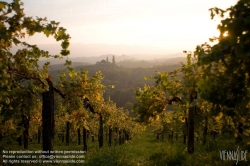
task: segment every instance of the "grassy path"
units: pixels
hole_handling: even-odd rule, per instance
[[[160,141],[156,140],[154,135],[150,134],[150,132],[147,128],[147,130],[139,134],[135,139],[120,146],[119,145],[110,147],[104,147],[101,151],[98,149],[90,151],[86,156],[87,165],[92,166],[96,165],[109,166],[137,166],[150,166],[154,165],[159,166],[163,165],[166,166],[167,162],[166,158],[167,156],[178,157],[177,153],[186,147],[178,147],[180,149],[176,149],[177,145],[171,146],[172,143],[167,141],[168,140]],[[173,166],[178,164],[178,159],[172,162]]]

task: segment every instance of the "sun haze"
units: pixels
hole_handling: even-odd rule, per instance
[[[219,20],[215,21],[210,18],[209,8],[216,7],[225,9],[237,3],[237,0],[211,0],[207,1],[195,0],[190,0],[186,1],[180,0],[159,0],[155,1],[149,0],[76,0],[47,0],[39,1],[23,0],[24,4],[24,9],[26,16],[31,16],[46,17],[50,20],[54,20],[60,22],[60,26],[66,28],[71,37],[71,43],[94,44],[125,45],[134,46],[153,47],[159,50],[157,54],[164,54],[182,52],[182,50],[188,50],[193,51],[197,45],[208,41],[208,38],[220,35],[216,28]],[[52,44],[57,43],[51,38],[48,39],[42,35],[37,35],[28,39],[31,43],[38,44]],[[155,52],[148,52],[149,54]]]

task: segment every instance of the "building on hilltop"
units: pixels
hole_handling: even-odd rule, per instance
[[[105,60],[101,60],[101,62],[96,62],[96,65],[111,65],[112,63]]]
[[[108,56],[105,61],[104,59],[95,63],[97,64],[95,65],[115,65],[115,58],[113,54],[112,62],[109,62]]]

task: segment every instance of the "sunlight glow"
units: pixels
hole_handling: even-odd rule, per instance
[[[70,43],[94,44],[131,45],[157,47],[162,54],[171,53],[182,52],[182,50],[194,50],[196,46],[209,41],[210,37],[219,36],[219,32],[216,28],[220,21],[219,19],[215,20],[211,20],[209,11],[208,9],[216,6],[223,9],[235,4],[238,0],[212,0],[208,1],[192,0],[188,1],[178,0],[173,1],[169,0],[149,1],[151,0],[125,0],[105,0],[105,2],[100,0],[88,1],[76,0],[73,4],[70,0],[57,1],[59,0],[52,1],[48,0],[38,1],[22,0],[24,3],[24,9],[26,16],[31,16],[46,17],[50,20],[54,20],[61,23],[59,26],[66,28],[71,37]],[[40,37],[44,35],[38,35],[24,39],[36,44],[54,44],[57,42],[51,38]]]
[[[226,32],[222,35],[225,37],[228,36],[228,32]]]

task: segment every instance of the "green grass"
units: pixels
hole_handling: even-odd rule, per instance
[[[145,166],[209,166],[214,166],[216,165],[221,166],[225,165],[229,166],[237,164],[235,161],[221,161],[220,156],[219,150],[231,150],[236,149],[238,145],[234,143],[234,139],[229,139],[217,138],[214,140],[213,138],[209,137],[206,145],[204,147],[201,143],[201,139],[195,142],[195,151],[193,155],[187,154],[186,146],[182,142],[181,136],[178,141],[174,140],[169,142],[166,137],[164,141],[160,141],[156,140],[155,136],[151,134],[149,129],[139,135],[136,139],[128,143],[121,146],[107,147],[100,151],[100,150],[93,151],[87,154],[87,164],[85,165],[92,166],[100,165],[107,166],[105,165],[124,166],[138,166],[136,165]],[[243,150],[250,150],[246,145],[244,142],[238,146]],[[236,165],[250,165],[250,161],[241,161]],[[247,159],[249,160],[250,156],[248,155]]]
[[[133,140],[129,141],[122,145],[114,145],[110,147],[107,144],[106,137],[105,141],[103,149],[99,149],[97,140],[93,143],[90,138],[88,142],[88,147],[89,151],[85,156],[85,164],[83,165],[90,166],[159,166],[221,166],[225,165],[228,166],[235,165],[237,161],[221,161],[220,156],[219,150],[230,150],[237,149],[238,145],[242,150],[246,150],[250,151],[250,146],[244,142],[240,144],[235,144],[234,139],[228,139],[232,137],[219,137],[214,140],[213,138],[209,137],[206,146],[201,145],[201,139],[195,142],[195,152],[191,155],[186,153],[186,146],[182,142],[182,137],[179,137],[178,141],[174,140],[170,141],[165,137],[165,141],[158,141],[154,135],[153,136],[148,128],[145,132],[139,133],[137,137]],[[64,142],[63,144],[60,140],[56,139],[54,144],[54,150],[82,150],[82,145],[78,145],[76,141],[70,142],[70,146],[66,146]],[[23,150],[23,147],[18,146],[16,142],[11,139],[4,139],[1,143],[1,150]],[[34,141],[29,143],[29,150],[41,150],[42,144],[38,144]],[[250,165],[250,155],[247,154],[247,161],[239,161],[237,165]],[[57,165],[68,165],[66,164],[54,164]],[[78,164],[67,164],[70,165],[80,165]],[[45,165],[53,165],[51,164],[42,164]],[[243,139],[247,141],[247,138]]]

